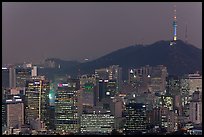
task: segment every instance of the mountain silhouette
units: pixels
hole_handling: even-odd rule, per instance
[[[94,69],[105,67],[112,65],[118,65],[123,68],[124,71],[130,68],[136,68],[147,65],[154,66],[158,65],[162,65],[166,66],[169,74],[174,75],[181,75],[189,73],[193,73],[196,71],[202,71],[202,50],[197,48],[191,44],[187,44],[180,40],[177,40],[176,44],[174,45],[170,45],[170,41],[159,41],[149,45],[138,45],[132,46],[115,51],[97,59],[89,62],[80,64],[80,70],[84,70],[84,73],[89,72],[90,73],[94,71]]]
[[[136,45],[121,49],[118,50],[110,53],[92,61],[91,61],[84,63],[77,63],[76,65],[72,65],[72,67],[70,67],[66,68],[66,72],[67,72],[73,75],[81,74],[94,73],[95,69],[107,67],[111,65],[118,65],[122,68],[123,72],[123,76],[126,75],[129,68],[136,68],[147,65],[154,66],[158,65],[162,65],[166,66],[169,74],[172,75],[181,75],[191,73],[195,73],[193,72],[200,71],[202,74],[202,50],[190,44],[185,43],[181,40],[177,40],[176,44],[172,45],[170,45],[170,41],[166,41],[162,40],[149,45]]]

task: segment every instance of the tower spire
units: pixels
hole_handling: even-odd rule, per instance
[[[175,45],[177,40],[177,22],[176,9],[176,5],[174,5],[174,10],[173,23],[173,39],[174,40],[170,41],[170,45]]]
[[[177,39],[177,22],[176,9],[176,5],[174,5],[174,14],[173,27],[173,41],[175,42]]]

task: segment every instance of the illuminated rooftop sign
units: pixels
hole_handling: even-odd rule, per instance
[[[68,87],[68,86],[67,82],[66,84],[60,83],[59,82],[58,87]]]

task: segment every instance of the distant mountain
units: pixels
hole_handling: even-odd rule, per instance
[[[71,60],[69,61],[62,60],[57,58],[48,58],[44,61],[44,63],[45,61],[44,66],[47,66],[45,65],[50,63],[52,64],[53,62],[55,67],[51,68],[52,67],[40,68],[38,70],[38,74],[40,75],[44,75],[49,79],[53,79],[56,74],[59,75],[69,74],[71,73],[72,75],[72,71],[75,69],[73,69],[74,67],[79,65],[80,63],[81,62]],[[74,77],[77,74],[73,74]],[[59,68],[60,66],[60,70]]]
[[[94,72],[94,69],[99,68],[106,67],[110,65],[116,64],[122,67],[125,73],[129,67],[130,68],[135,68],[143,66],[148,65],[152,66],[161,65],[161,64],[166,66],[168,70],[168,73],[171,74],[180,75],[188,73],[193,73],[198,70],[198,71],[202,71],[202,50],[197,48],[191,44],[187,44],[180,40],[177,40],[176,44],[174,45],[170,45],[170,41],[159,41],[154,43],[150,45],[142,46],[144,45],[138,45],[132,46],[115,51],[97,59],[93,61],[81,64],[80,65],[80,70],[84,70],[84,73],[89,72]]]
[[[158,65],[162,65],[166,66],[169,74],[177,75],[181,75],[189,73],[193,73],[197,71],[202,71],[202,50],[197,48],[191,44],[187,44],[180,40],[177,40],[176,44],[174,45],[170,45],[170,41],[159,41],[149,45],[136,45],[121,49],[118,50],[110,53],[95,60],[89,62],[83,63],[77,63],[69,67],[65,67],[66,73],[76,76],[77,74],[81,74],[94,73],[94,69],[100,68],[107,67],[111,65],[119,65],[123,70],[123,74],[127,76],[127,70],[130,68],[136,68],[147,65],[154,66]],[[65,62],[61,64],[66,64]]]
[[[57,67],[60,65],[61,68],[64,69],[68,69],[69,68],[77,65],[81,63],[80,62],[71,60],[69,61],[62,60],[57,58],[48,58],[44,61],[46,62],[50,62],[48,61],[54,62]]]

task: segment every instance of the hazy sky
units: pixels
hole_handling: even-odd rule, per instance
[[[67,2],[55,2],[51,3],[43,2],[2,2],[2,45],[3,63],[20,63],[25,61],[28,62],[38,63],[48,57],[54,57],[69,60],[76,60],[81,61],[86,58],[92,60],[118,49],[130,46],[136,44],[150,44],[160,40],[168,40],[172,39],[172,32],[173,6],[175,3],[177,7],[178,33],[178,39],[185,40],[185,29],[187,23],[187,35],[189,43],[190,43],[202,49],[202,2],[171,2],[173,3],[166,2],[162,3],[158,2],[147,2],[143,3],[135,2],[119,2],[115,3],[111,2],[79,2],[75,3]]]

